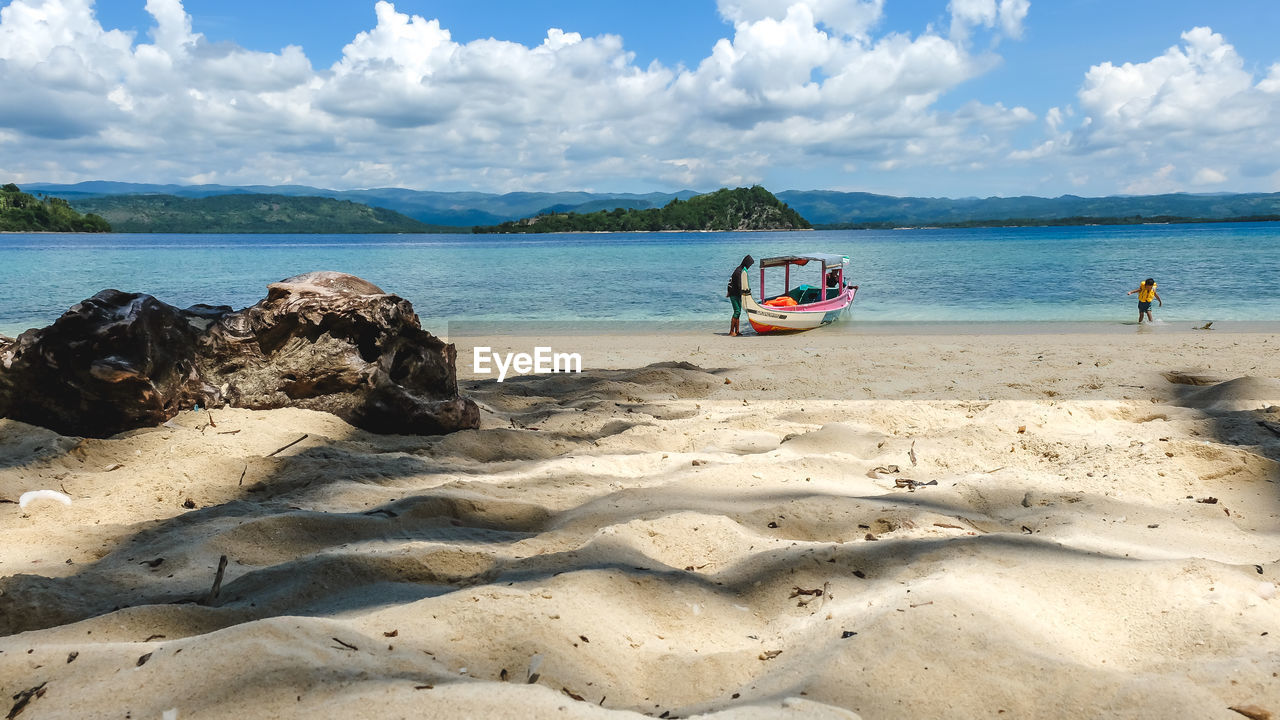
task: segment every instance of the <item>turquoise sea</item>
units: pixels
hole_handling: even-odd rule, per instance
[[[337,270],[355,274],[410,300],[427,327],[441,333],[450,322],[493,321],[516,328],[527,321],[570,321],[615,328],[628,321],[649,320],[720,327],[729,312],[724,290],[729,273],[745,253],[757,258],[809,250],[850,256],[849,281],[860,286],[849,327],[918,322],[1013,323],[1063,321],[1117,324],[1136,320],[1136,296],[1124,296],[1145,277],[1155,277],[1165,305],[1155,311],[1162,322],[1280,322],[1280,222],[1143,226],[799,232],[518,235],[156,235],[0,234],[0,333],[10,335],[51,322],[71,305],[105,288],[146,292],[180,308],[200,302],[245,307],[264,297],[267,283],[312,270]]]

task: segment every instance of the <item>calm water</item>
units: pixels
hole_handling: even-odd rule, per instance
[[[861,286],[851,319],[861,323],[927,321],[1133,321],[1137,297],[1123,294],[1148,276],[1156,277],[1165,306],[1156,317],[1168,321],[1280,321],[1280,222],[1157,226],[758,233],[692,233],[507,236],[434,235],[350,236],[0,234],[0,333],[14,335],[26,328],[46,325],[73,304],[105,288],[147,292],[180,308],[199,302],[245,307],[264,297],[267,283],[312,270],[338,270],[355,274],[412,301],[426,327],[440,331],[451,321],[631,320],[720,321],[729,313],[723,291],[730,271],[746,252],[758,258],[795,251],[835,252],[851,257],[850,281]],[[816,284],[818,271],[804,269],[797,280]]]

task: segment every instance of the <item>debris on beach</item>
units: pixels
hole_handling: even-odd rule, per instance
[[[199,604],[207,606],[211,605],[217,598],[219,594],[228,562],[228,557],[225,555],[221,555],[219,561],[214,580],[210,591],[199,600]]]
[[[797,607],[805,607],[812,601],[820,598],[825,599],[830,597],[830,583],[826,582],[821,588],[805,589],[798,586],[793,586],[793,590],[788,599],[800,598],[797,603]]]
[[[540,677],[539,669],[543,661],[543,656],[540,654],[534,654],[531,658],[527,672],[527,684],[533,684],[537,682]]]
[[[1244,705],[1240,706],[1230,706],[1228,709],[1253,720],[1272,720],[1273,716],[1271,712],[1256,705]]]
[[[276,449],[264,456],[264,457],[270,458],[308,438],[309,434],[304,433],[302,436]]]
[[[202,408],[209,420],[198,429],[217,427],[208,409],[228,406],[261,409],[295,407],[331,413],[362,429],[383,434],[439,434],[479,427],[479,407],[456,391],[456,348],[424,330],[410,303],[356,276],[335,272],[311,272],[268,285],[267,298],[238,312],[227,306],[196,305],[182,310],[146,294],[104,290],[74,306],[48,327],[28,331],[12,343],[0,347],[0,413],[9,418],[45,427],[64,434],[105,438],[124,431],[165,424],[185,408]],[[292,343],[312,349],[307,352],[276,352]]]
[[[1197,370],[1176,370],[1161,373],[1169,383],[1177,384],[1199,386],[1206,386],[1215,385],[1224,382],[1224,378],[1219,377],[1207,374],[1203,371]]]
[[[12,720],[23,712],[32,699],[44,697],[46,690],[47,681],[36,686],[20,692],[13,696],[15,700],[14,704],[6,717],[8,720]]]
[[[895,488],[905,488],[912,492],[921,487],[939,485],[936,479],[925,482],[918,481],[907,478],[897,478],[895,481]]]
[[[25,509],[33,503],[43,500],[58,502],[66,506],[70,506],[72,502],[71,498],[66,494],[53,490],[44,489],[24,492],[20,497],[18,502],[20,509]]]

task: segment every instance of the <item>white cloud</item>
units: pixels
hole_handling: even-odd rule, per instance
[[[884,0],[720,0],[719,11],[734,27],[696,67],[638,66],[619,35],[584,37],[571,29],[550,29],[535,47],[490,38],[459,44],[439,21],[401,12],[389,1],[374,4],[374,27],[354,34],[336,64],[318,70],[296,45],[268,53],[207,41],[178,0],[145,0],[154,23],[145,40],[99,26],[89,0],[14,0],[0,11],[0,78],[6,97],[0,112],[0,152],[11,174],[57,181],[98,178],[106,167],[119,179],[158,181],[193,178],[250,183],[294,182],[339,187],[399,184],[414,187],[508,189],[703,187],[761,180],[772,168],[828,162],[835,168],[889,161],[897,167],[972,166],[1008,150],[1008,135],[1033,118],[1026,108],[970,103],[951,113],[937,110],[937,99],[992,67],[993,55],[973,56],[962,42],[933,34],[874,33],[884,14]],[[956,0],[962,22],[1012,30],[1026,17],[1027,0],[990,0],[990,10]]]
[[[1023,31],[1023,23],[1029,13],[1030,7],[1030,0],[1000,0],[999,11],[999,16],[1002,29],[1005,35],[1012,38],[1020,38]]]
[[[1280,164],[1280,139],[1273,130],[1280,116],[1280,64],[1270,67],[1267,76],[1258,81],[1236,49],[1221,35],[1205,27],[1195,27],[1181,34],[1182,43],[1145,62],[1116,64],[1103,62],[1088,69],[1078,94],[1080,121],[1072,123],[1073,107],[1053,108],[1046,115],[1047,139],[1031,149],[1011,152],[1011,160],[1057,164],[1058,169],[1090,175],[1095,184],[1109,182],[1103,192],[1168,192],[1244,179],[1254,187]]]
[[[1200,26],[1182,34],[1185,46],[1170,48],[1165,54],[1146,63],[1127,63],[1118,67],[1108,63],[1095,66],[1087,73],[1080,97],[1081,105],[1098,120],[1093,132],[1100,137],[1120,138],[1130,133],[1157,130],[1170,132],[1187,131],[1221,134],[1258,126],[1266,121],[1270,108],[1252,88],[1252,74],[1245,70],[1243,60],[1221,35]]]
[[[1058,130],[1062,125],[1064,121],[1063,112],[1061,108],[1054,106],[1046,114],[1045,120],[1047,131],[1051,134],[1056,134]]]
[[[1009,158],[1013,160],[1032,160],[1042,158],[1053,155],[1058,149],[1058,143],[1053,140],[1048,140],[1029,150],[1017,150],[1010,153]]]
[[[1171,164],[1166,164],[1156,170],[1148,176],[1139,178],[1128,184],[1122,191],[1126,194],[1137,195],[1158,194],[1174,192],[1178,190],[1180,186],[1174,181],[1175,166]]]
[[[884,0],[812,0],[802,3],[816,22],[839,35],[861,39],[866,38],[883,16]],[[797,0],[718,0],[718,8],[722,17],[734,23],[755,23],[765,19],[780,21],[784,19],[792,7],[797,4]]]
[[[1220,171],[1210,168],[1201,168],[1194,176],[1191,182],[1196,185],[1205,185],[1220,184],[1226,182],[1228,179],[1227,175]]]
[[[1280,93],[1280,62],[1272,65],[1266,78],[1258,84],[1258,89],[1266,93]]]
[[[157,23],[152,33],[156,47],[172,58],[183,55],[189,47],[201,40],[202,36],[193,33],[190,17],[186,13],[180,0],[146,0],[146,11],[154,17]]]
[[[0,11],[0,169],[15,179],[63,181],[104,177],[144,181],[210,178],[229,183],[293,182],[336,187],[391,185],[443,189],[675,189],[760,181],[780,167],[795,174],[826,166],[835,185],[859,168],[933,177],[974,168],[1026,168],[1063,186],[1083,184],[1102,193],[1143,188],[1161,191],[1244,182],[1276,187],[1280,162],[1280,62],[1255,74],[1227,39],[1208,28],[1188,29],[1177,46],[1143,63],[1097,63],[1085,73],[1075,104],[1057,103],[1039,118],[1014,97],[988,103],[938,101],[998,65],[997,42],[1022,35],[1030,0],[950,0],[950,32],[903,33],[877,30],[886,18],[886,0],[717,0],[727,30],[704,59],[690,66],[639,65],[619,35],[584,36],[570,28],[552,28],[533,46],[491,38],[461,43],[439,21],[399,11],[390,1],[372,4],[371,27],[352,34],[337,63],[317,69],[299,46],[263,53],[206,39],[178,0],[144,0],[155,25],[141,37],[100,26],[89,0],[13,0]],[[984,50],[972,51],[974,35],[985,30],[992,43]]]
[[[1022,25],[1030,9],[1030,0],[951,0],[948,7],[952,17],[950,33],[951,37],[962,42],[966,41],[972,28],[981,27],[991,29],[998,26],[1003,34],[1012,38],[1019,38],[1022,33]]]

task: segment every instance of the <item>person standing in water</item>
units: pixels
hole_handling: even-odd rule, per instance
[[[1156,291],[1156,283],[1153,278],[1148,278],[1137,288],[1128,292],[1127,295],[1138,294],[1138,324],[1142,323],[1144,314],[1149,322],[1154,322],[1151,310],[1151,303],[1153,299],[1162,307],[1162,300]]]
[[[740,317],[742,309],[742,295],[750,290],[745,290],[742,285],[742,272],[754,263],[753,257],[746,255],[732,274],[728,282],[727,295],[732,305],[733,313],[731,320],[730,336],[737,336],[741,334],[739,329]]]

